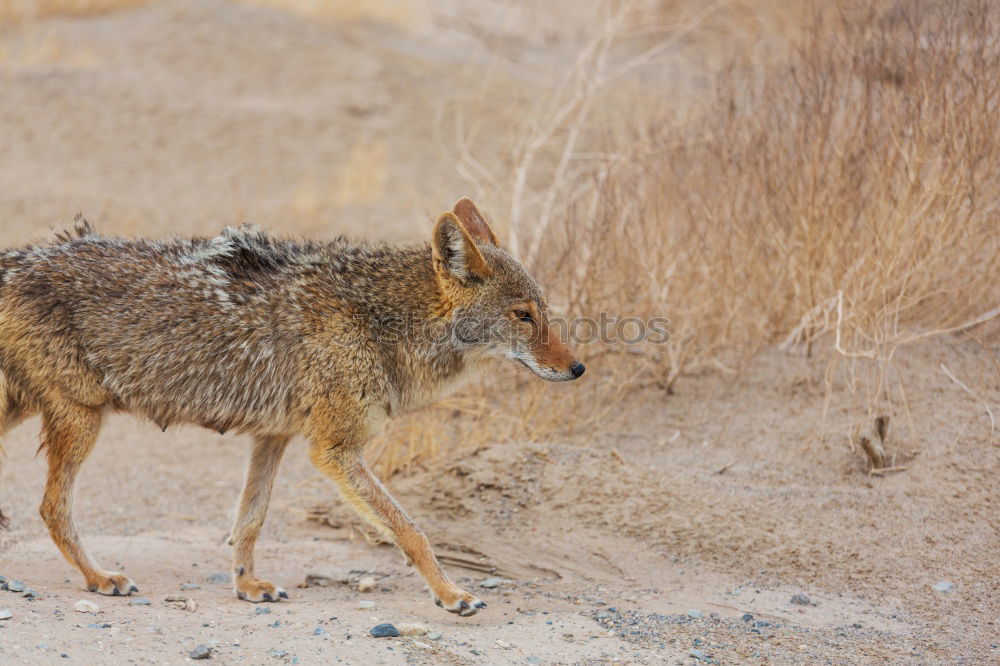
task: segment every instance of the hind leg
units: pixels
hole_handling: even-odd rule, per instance
[[[88,591],[115,596],[128,595],[138,590],[131,580],[120,574],[103,570],[89,554],[81,541],[73,520],[73,488],[79,470],[94,446],[101,424],[101,411],[94,409],[60,404],[57,409],[46,411],[43,416],[42,446],[46,451],[49,467],[45,492],[40,511],[52,538],[68,561],[76,566],[83,573]]]
[[[235,592],[239,598],[253,602],[272,602],[288,597],[286,592],[272,583],[255,577],[254,548],[256,540],[264,522],[275,477],[281,459],[289,440],[284,437],[264,437],[257,439],[249,464],[246,478],[229,543],[234,546],[233,557],[233,577]]]

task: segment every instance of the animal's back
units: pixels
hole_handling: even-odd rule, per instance
[[[51,245],[11,251],[0,256],[0,364],[6,377],[27,393],[43,400],[48,392],[57,391],[60,397],[95,406],[106,405],[146,415],[164,427],[175,421],[193,422],[215,428],[283,429],[294,403],[297,354],[301,343],[301,311],[295,287],[308,266],[302,260],[308,249],[286,241],[276,241],[250,229],[229,230],[215,239],[157,241],[106,239],[89,233]]]

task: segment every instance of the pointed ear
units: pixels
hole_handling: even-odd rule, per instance
[[[472,238],[477,242],[491,244],[495,246],[499,246],[496,236],[475,205],[469,198],[461,198],[455,205],[453,209],[454,214],[458,217]]]
[[[444,273],[463,282],[471,279],[484,278],[490,275],[491,271],[482,254],[460,220],[451,212],[441,215],[435,227],[432,244],[432,250],[435,270],[440,273]]]

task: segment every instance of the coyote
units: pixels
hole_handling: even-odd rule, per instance
[[[73,523],[73,482],[97,439],[105,412],[122,411],[145,416],[163,429],[180,422],[252,435],[255,441],[229,542],[234,548],[232,571],[236,596],[251,602],[274,602],[287,597],[285,590],[256,576],[253,551],[265,516],[278,465],[290,439],[300,433],[308,440],[310,460],[335,482],[344,497],[418,568],[438,605],[465,617],[486,606],[446,576],[425,537],[370,471],[361,453],[366,440],[386,419],[427,405],[496,358],[515,360],[548,381],[578,379],[585,370],[555,333],[541,289],[516,259],[502,247],[473,202],[464,198],[437,220],[431,242],[402,246],[351,243],[342,238],[324,244],[276,239],[250,226],[225,229],[219,237],[154,241],[100,237],[82,217],[53,243],[0,253],[0,434],[36,412],[42,415],[41,446],[48,459],[48,475],[40,512],[57,547],[83,574],[88,591],[117,596],[139,591],[125,575],[104,570],[87,552]]]

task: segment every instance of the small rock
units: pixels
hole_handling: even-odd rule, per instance
[[[23,592],[22,596],[29,600],[33,600],[37,598],[37,594],[34,590],[30,588],[26,588]]]
[[[389,623],[385,623],[377,625],[370,630],[370,635],[377,638],[384,637],[399,637],[401,632],[393,625]]]
[[[480,582],[479,586],[483,588],[490,589],[496,588],[507,581],[502,578],[492,577],[484,580]]]
[[[0,621],[5,620],[10,620],[13,616],[10,610],[6,609],[0,609]]]
[[[327,631],[323,626],[318,626],[313,630],[313,635],[324,637],[328,635]]]
[[[752,614],[748,613],[746,613],[740,618],[744,622],[753,622],[754,618]]]
[[[257,606],[255,609],[255,614],[258,615],[270,614],[272,610],[268,607],[262,606]]]
[[[205,645],[201,644],[189,653],[189,658],[193,660],[210,659],[212,653],[211,648]]]
[[[95,602],[88,600],[78,600],[74,606],[75,610],[79,612],[95,614],[99,612],[99,607]]]
[[[147,598],[143,598],[139,597],[140,598],[135,598],[130,600],[130,605],[137,606],[146,606],[151,604],[151,600]]]
[[[706,656],[704,652],[700,650],[694,649],[689,652],[690,656],[696,659],[701,660],[706,660]]]
[[[229,575],[225,573],[215,573],[208,576],[206,580],[211,583],[216,584],[229,584]]]
[[[947,593],[954,591],[955,585],[948,581],[943,581],[936,583],[933,587],[933,589],[938,592]]]
[[[412,644],[415,648],[416,647],[424,649],[433,649],[432,646],[427,644],[420,641],[413,641]]]
[[[443,634],[441,633],[443,632],[432,632],[426,635],[429,640],[433,640],[436,641],[441,639]]]
[[[790,600],[791,604],[807,606],[811,604],[809,597],[801,593],[799,593],[792,596]]]
[[[287,651],[278,649],[272,649],[268,651],[268,655],[274,658],[281,659],[287,656]]]
[[[375,587],[375,578],[372,576],[365,576],[358,581],[357,586],[357,590],[360,592],[368,592],[372,591]]]
[[[537,657],[534,656],[530,656],[525,658],[525,662],[529,664],[541,664],[541,660]]]
[[[358,603],[358,608],[364,610],[369,610],[375,608],[375,602],[370,600],[363,600]]]
[[[689,618],[695,619],[699,619],[703,617],[704,613],[700,610],[694,609],[686,611]]]
[[[23,592],[25,588],[24,582],[14,580],[10,580],[5,583],[5,589],[9,591],[16,592]]]
[[[187,590],[200,589],[201,585],[194,583],[184,583],[180,585],[180,590]]]
[[[303,586],[306,587],[329,587],[341,581],[339,581],[329,576],[322,574],[317,574],[307,574]]]
[[[405,623],[399,625],[398,629],[401,635],[406,636],[422,636],[428,634],[429,629],[426,625],[419,623]]]
[[[511,649],[511,644],[505,641],[498,639],[494,642],[499,648],[504,649],[506,650]]]
[[[280,620],[276,620],[268,626],[274,628],[278,628],[280,625]]]

